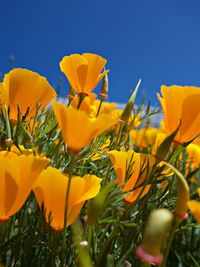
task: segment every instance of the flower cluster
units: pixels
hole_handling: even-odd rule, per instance
[[[13,243],[18,234],[27,239],[27,231],[33,237],[28,241],[42,248],[34,255],[43,253],[42,241],[38,241],[38,235],[45,233],[48,237],[45,244],[52,252],[49,261],[56,266],[64,266],[71,262],[72,266],[108,266],[109,261],[111,266],[125,266],[123,260],[128,260],[134,263],[140,259],[148,264],[165,264],[173,238],[183,220],[188,217],[187,208],[195,215],[188,220],[200,223],[199,180],[200,152],[200,88],[192,86],[162,86],[158,98],[162,107],[164,118],[160,123],[160,128],[151,127],[150,116],[157,111],[134,105],[137,92],[141,81],[137,85],[124,110],[119,110],[116,104],[105,101],[108,96],[108,70],[104,69],[107,60],[96,54],[85,53],[66,56],[60,61],[60,68],[70,83],[69,91],[64,104],[56,101],[57,94],[48,81],[37,73],[26,69],[14,69],[5,75],[0,87],[0,221],[4,228],[4,238],[1,242],[2,252],[0,259],[8,259],[12,267],[16,261],[22,263],[22,258],[12,251]],[[93,91],[102,79],[102,84],[98,97]],[[44,258],[42,254],[36,258],[36,266],[42,266],[40,260]],[[30,217],[33,222],[32,228],[27,221]],[[141,233],[145,233],[141,246]],[[136,250],[137,257],[130,256]],[[78,253],[78,260],[74,259]],[[6,249],[9,243],[10,249]],[[83,246],[89,246],[88,250]],[[73,258],[68,259],[71,254]]]

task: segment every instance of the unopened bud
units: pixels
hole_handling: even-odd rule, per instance
[[[120,120],[124,122],[124,123],[128,123],[128,121],[131,115],[134,105],[135,100],[137,93],[138,90],[141,83],[141,78],[138,82],[138,83],[134,91],[130,97],[121,115]]]
[[[142,245],[137,248],[136,253],[139,258],[143,261],[147,262],[151,264],[159,265],[162,261],[163,258],[161,249],[162,250],[168,230],[170,227],[173,221],[173,216],[171,212],[166,209],[159,209],[152,212],[149,217],[145,231],[144,237]]]
[[[101,88],[99,95],[101,99],[101,100],[105,100],[103,99],[108,98],[108,77],[107,72],[106,74],[103,78]]]

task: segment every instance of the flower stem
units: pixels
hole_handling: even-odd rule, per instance
[[[12,139],[11,130],[10,123],[9,119],[8,112],[6,104],[4,106],[5,115],[6,123],[7,135],[7,139],[10,140]]]
[[[165,267],[166,265],[166,263],[168,256],[171,246],[173,240],[175,235],[176,230],[179,224],[179,222],[175,217],[174,222],[174,223],[171,229],[169,238],[167,242],[166,248],[165,248],[163,261],[160,267]]]
[[[100,111],[103,101],[102,99],[101,99],[99,104],[97,113],[96,117],[98,117]]]
[[[69,175],[67,187],[66,194],[65,202],[64,217],[63,233],[62,236],[62,245],[61,262],[61,266],[65,266],[65,259],[66,241],[66,235],[67,219],[68,209],[69,201],[70,189],[72,177],[73,170],[75,162],[75,154],[72,154],[71,157],[71,159],[69,167]]]

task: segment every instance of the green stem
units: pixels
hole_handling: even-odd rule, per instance
[[[82,102],[87,95],[83,93],[80,93],[79,96],[79,100],[77,108],[78,110],[80,107]]]
[[[75,159],[76,155],[72,154],[71,157],[71,161],[69,167],[69,175],[67,187],[66,194],[65,204],[64,215],[64,223],[63,228],[62,241],[62,245],[61,262],[61,266],[65,266],[65,259],[66,241],[66,235],[67,219],[68,209],[69,201],[70,189],[72,177],[74,165],[75,163]]]
[[[7,135],[7,139],[12,139],[11,130],[10,123],[9,119],[8,112],[6,104],[4,106],[5,115],[6,123]]]
[[[171,229],[169,238],[167,242],[166,248],[165,248],[163,261],[160,267],[164,267],[166,266],[166,262],[168,257],[172,242],[174,238],[176,230],[179,224],[179,221],[176,219],[174,219],[174,223]]]
[[[96,117],[98,117],[100,111],[103,101],[102,99],[101,99],[99,104],[97,113]]]
[[[90,225],[88,227],[88,246],[90,250],[91,248],[92,241],[93,231],[93,227],[94,226]]]
[[[83,226],[81,222],[79,217],[78,217],[75,222],[71,225],[72,229],[73,237],[73,241],[78,251],[78,266],[81,267],[93,267],[92,260],[91,262],[90,254],[88,250],[88,247],[81,246],[80,241],[84,241],[85,240],[83,232]]]

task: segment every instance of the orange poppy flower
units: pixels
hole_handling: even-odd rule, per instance
[[[103,69],[107,61],[99,55],[87,53],[85,53],[81,55],[79,54],[73,54],[69,56],[65,56],[60,63],[60,67],[61,71],[65,74],[72,88],[79,93],[88,94],[96,87],[101,79],[105,76],[108,71],[107,70],[102,73],[101,72]]]
[[[3,81],[0,86],[0,104],[6,103],[6,105],[10,107],[10,119],[17,119],[18,105],[19,105],[21,113],[24,114],[29,107],[29,112],[28,117],[35,115],[37,102],[43,108],[52,100],[57,96],[56,92],[54,90],[50,85],[46,79],[35,72],[25,69],[16,68],[12,70],[7,74],[5,76]]]
[[[65,210],[66,194],[69,181],[68,175],[62,173],[54,167],[49,167],[42,172],[40,176],[35,185],[34,192],[36,196],[38,203],[41,208],[44,203],[45,217],[48,222],[50,216],[50,225],[56,230],[62,230],[64,226],[64,214]],[[71,180],[68,202],[67,213],[67,225],[72,224],[80,212],[85,201],[89,199],[93,198],[99,193],[100,189],[100,185],[101,179],[94,175],[87,174],[83,177],[75,176],[72,177]]]
[[[143,165],[150,167],[152,167],[155,162],[155,160],[153,156],[134,152],[130,150],[126,152],[116,151],[118,150],[114,150],[107,153],[114,167],[116,173],[117,179],[116,183],[124,185],[122,191],[123,192],[131,191],[131,192],[127,194],[124,198],[126,202],[133,203],[137,198],[140,194],[140,198],[142,198],[149,190],[151,186],[150,184],[146,185],[144,189],[143,186],[138,186],[143,183],[147,177],[147,170],[143,170],[145,171],[140,175],[140,172]],[[133,188],[137,186],[138,188],[136,189]],[[128,179],[125,181],[126,177]]]
[[[199,106],[200,100],[200,88],[192,86],[178,86],[174,85],[169,87],[163,85],[161,88],[162,98],[158,93],[158,98],[161,104],[163,109],[166,127],[167,134],[171,134],[173,132],[180,126],[179,130],[174,140],[179,143],[184,143],[188,142],[197,137],[200,132],[200,104]]]
[[[88,144],[96,137],[103,132],[107,130],[113,126],[117,122],[110,116],[104,114],[95,118],[91,118],[83,111],[75,109],[71,107],[67,107],[61,103],[55,102],[52,104],[58,124],[61,129],[62,135],[65,142],[70,150],[75,152],[79,152],[82,148]]]
[[[1,171],[0,188],[0,220],[5,221],[9,219],[9,217],[19,211],[25,202],[29,194],[41,171],[48,165],[49,161],[47,158],[43,158],[35,157],[31,155],[27,156],[23,155],[20,156],[15,153],[3,151],[4,152],[0,152],[0,167]]]

